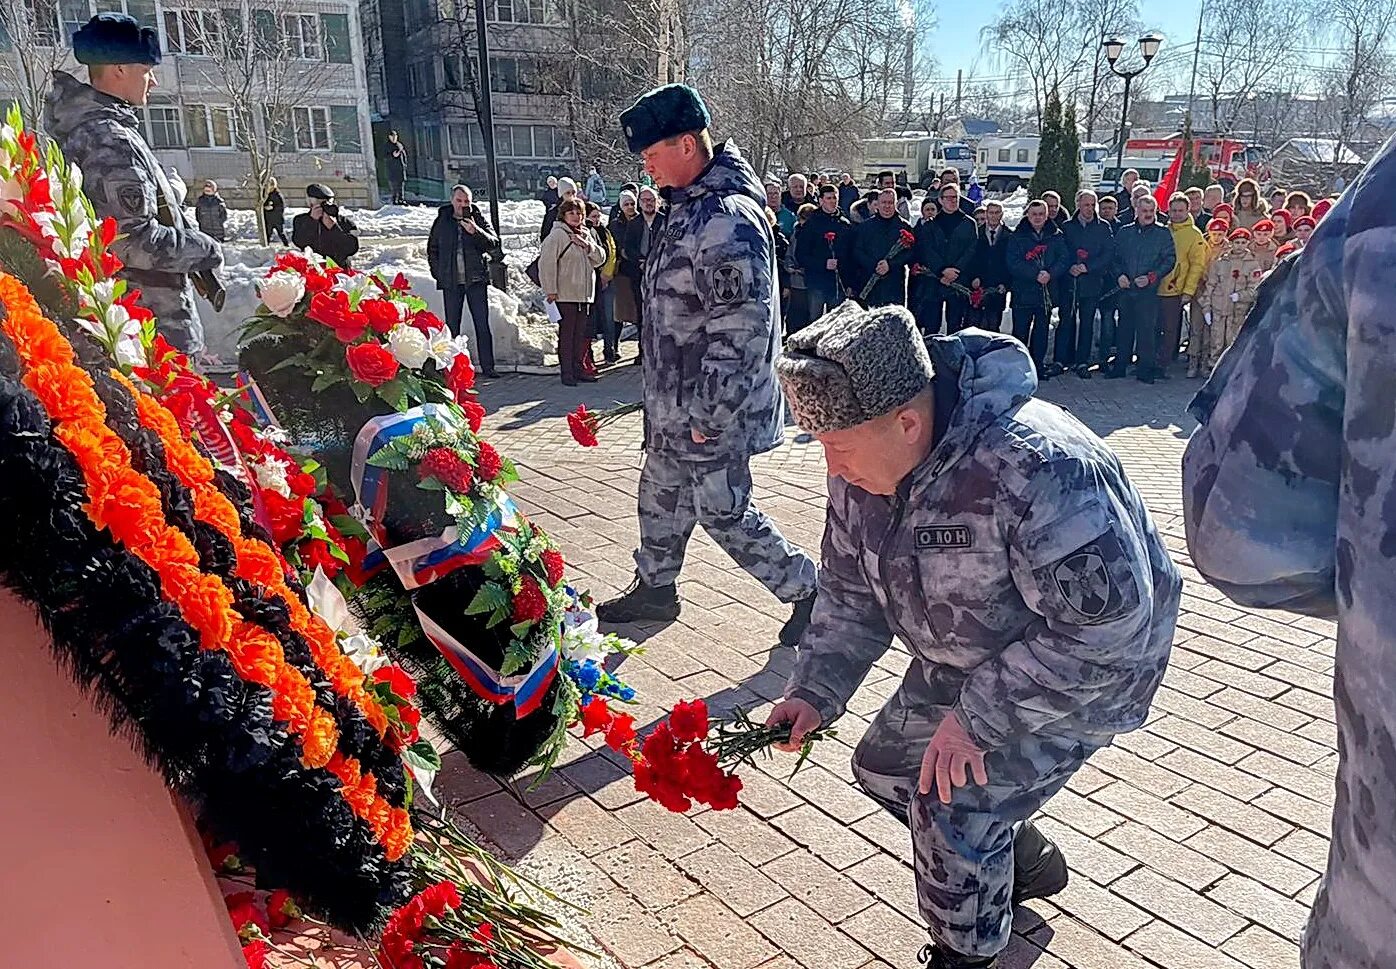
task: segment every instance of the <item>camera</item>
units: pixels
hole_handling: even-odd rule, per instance
[[[323,213],[331,217],[338,217],[340,213],[340,207],[335,203],[331,201],[324,201],[321,206]]]

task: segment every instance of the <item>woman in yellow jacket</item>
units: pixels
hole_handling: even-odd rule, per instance
[[[1176,261],[1174,270],[1165,277],[1159,286],[1161,338],[1158,349],[1157,374],[1167,379],[1167,369],[1177,358],[1180,343],[1183,309],[1186,302],[1191,301],[1197,290],[1207,266],[1208,255],[1206,242],[1191,213],[1187,197],[1181,193],[1174,193],[1169,202],[1169,229],[1174,242]]]

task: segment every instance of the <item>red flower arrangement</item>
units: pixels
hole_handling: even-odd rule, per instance
[[[346,361],[350,370],[356,379],[376,389],[396,377],[400,364],[388,349],[377,343],[363,343],[347,347],[346,352]]]
[[[585,405],[580,405],[566,416],[573,439],[584,447],[594,447],[599,445],[598,433],[601,429],[622,417],[643,410],[643,403],[628,403],[604,411],[596,412],[588,411]]]
[[[462,899],[455,885],[447,880],[425,888],[390,916],[381,938],[379,957],[385,969],[425,969],[430,966],[446,969],[498,969],[491,954],[502,948],[494,924],[482,922],[472,927],[466,924],[461,913]]]
[[[832,231],[824,233],[824,239],[831,247],[836,239],[836,233]]]
[[[448,490],[463,494],[469,492],[473,484],[474,473],[470,464],[449,447],[437,446],[427,451],[418,467],[418,474],[422,479],[435,478]]]
[[[1089,257],[1089,253],[1087,250],[1078,248],[1076,251],[1076,255],[1078,263],[1084,263]]]

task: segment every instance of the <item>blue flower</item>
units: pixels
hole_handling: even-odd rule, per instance
[[[634,688],[628,685],[623,685],[620,690],[618,698],[625,702],[630,702],[635,698],[636,692]]]
[[[574,674],[574,678],[582,692],[589,693],[595,691],[602,678],[602,669],[593,661],[588,661],[579,666]]]

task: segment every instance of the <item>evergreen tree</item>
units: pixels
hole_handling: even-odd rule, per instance
[[[1029,187],[1029,198],[1039,199],[1044,191],[1056,188],[1061,165],[1062,113],[1061,103],[1057,92],[1054,88],[1049,94],[1045,107],[1036,166]]]
[[[1061,195],[1063,205],[1074,211],[1076,195],[1080,187],[1080,153],[1081,149],[1074,100],[1066,106],[1063,122],[1061,145],[1061,165],[1058,185],[1052,186]]]

